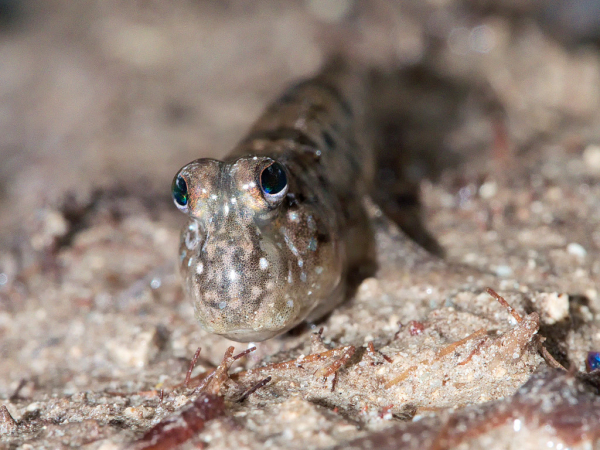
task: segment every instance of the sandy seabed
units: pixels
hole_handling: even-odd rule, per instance
[[[0,448],[180,448],[397,449],[556,449],[597,448],[600,436],[599,377],[586,371],[587,352],[600,350],[598,282],[600,269],[600,58],[597,27],[561,9],[528,2],[316,1],[299,2],[83,1],[50,0],[0,8],[0,341]],[[239,140],[263,107],[289,83],[318,69],[329,53],[341,51],[365,65],[399,73],[397,89],[387,100],[405,122],[396,145],[410,156],[411,173],[421,176],[424,222],[447,253],[442,260],[416,246],[367,199],[377,238],[379,272],[363,281],[355,295],[322,322],[322,339],[306,328],[256,345],[257,350],[233,362],[228,347],[238,353],[249,348],[203,332],[194,321],[192,307],[182,292],[176,268],[178,233],[185,219],[171,204],[169,185],[178,168],[194,158],[222,156]],[[484,290],[491,286],[524,318],[519,322]],[[541,336],[548,351],[567,371],[550,367],[540,355]],[[196,347],[203,348],[188,385],[183,382]],[[593,1],[577,4],[595,18]]]

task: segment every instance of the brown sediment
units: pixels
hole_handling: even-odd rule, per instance
[[[221,396],[208,393],[201,393],[190,405],[184,408],[176,414],[163,420],[143,434],[141,438],[127,447],[130,450],[167,450],[172,449],[181,444],[187,442],[203,430],[207,422],[216,418],[224,414],[225,409],[224,400]]]
[[[372,448],[383,450],[394,450],[398,448],[409,450],[445,450],[468,444],[477,446],[477,440],[496,429],[501,429],[503,434],[510,437],[510,441],[528,440],[528,446],[537,441],[540,449],[550,443],[554,446],[558,444],[569,447],[588,442],[596,442],[600,437],[600,398],[590,393],[584,385],[571,375],[554,369],[543,368],[513,396],[502,400],[481,405],[469,406],[458,412],[443,412],[440,417],[426,417],[415,423],[402,424],[344,444],[336,449],[354,450]]]

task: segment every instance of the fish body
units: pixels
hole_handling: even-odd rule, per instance
[[[372,230],[362,202],[372,183],[374,168],[373,150],[367,139],[364,99],[365,87],[361,75],[337,61],[328,65],[318,74],[293,86],[268,107],[246,136],[223,161],[212,159],[198,159],[184,166],[174,178],[172,191],[176,206],[190,217],[181,234],[180,269],[187,294],[193,300],[196,318],[207,331],[241,342],[265,340],[288,330],[305,320],[317,320],[345,299],[349,277],[373,252]]]

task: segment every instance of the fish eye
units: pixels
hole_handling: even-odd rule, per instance
[[[172,195],[173,199],[176,205],[180,208],[185,208],[188,202],[188,191],[187,184],[185,180],[182,176],[178,174],[174,179],[172,183],[172,189],[171,187]]]
[[[267,200],[273,200],[277,201],[285,195],[287,191],[288,184],[286,172],[282,164],[274,162],[262,170],[260,177],[260,186]]]

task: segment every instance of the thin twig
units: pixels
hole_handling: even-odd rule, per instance
[[[538,350],[541,355],[549,366],[554,368],[561,369],[567,371],[567,369],[558,362],[548,351],[542,343],[542,337],[537,334],[536,344],[537,342]],[[498,301],[502,306],[506,308],[511,315],[518,321],[516,322],[522,322],[523,319],[505,299],[492,289],[488,287],[486,288],[486,292]]]
[[[375,349],[372,341],[369,341],[368,345],[367,346],[367,351],[373,360],[374,359],[376,354],[382,357],[386,362],[391,363],[392,359],[380,351]]]
[[[328,366],[317,370],[314,374],[315,377],[320,377],[327,378],[338,371],[353,355],[355,352],[355,346],[348,346],[343,355]]]
[[[486,287],[486,292],[498,301],[502,306],[506,308],[509,313],[514,317],[517,322],[521,322],[523,319],[506,300],[495,291],[492,289],[488,287],[487,289]]]
[[[464,338],[458,341],[454,342],[443,348],[438,352],[436,359],[439,359],[453,352],[457,348],[462,345],[473,339],[486,335],[486,330],[482,328],[478,330]]]
[[[458,363],[457,366],[465,365],[470,362],[472,358],[476,355],[480,353],[481,349],[486,342],[486,340],[485,339],[480,341],[466,359]]]
[[[550,366],[557,369],[561,369],[565,371],[567,371],[567,369],[556,360],[548,351],[542,344],[541,341],[537,341],[539,342],[539,350],[542,356],[549,366]]]
[[[215,370],[214,370],[204,378],[194,390],[191,395],[195,395],[200,392],[203,391],[208,384],[214,376],[215,374]]]
[[[248,349],[243,351],[240,353],[232,357],[234,361],[239,359],[256,350],[256,347],[252,347]]]
[[[236,402],[241,403],[245,401],[248,397],[259,389],[261,388],[271,381],[272,377],[268,376],[246,391],[242,395]]]
[[[200,352],[201,352],[201,348],[199,346],[190,362],[189,368],[186,375],[184,383],[184,386],[187,387],[189,383],[191,378],[192,372],[199,358]]]

